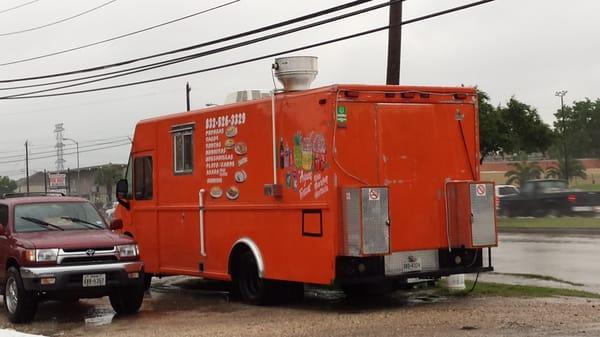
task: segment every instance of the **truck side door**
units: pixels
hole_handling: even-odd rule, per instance
[[[131,205],[133,226],[135,230],[134,237],[139,244],[141,257],[145,264],[146,272],[154,272],[158,271],[159,264],[158,253],[157,227],[156,218],[157,218],[155,182],[156,177],[153,156],[153,152],[133,153],[133,184]]]

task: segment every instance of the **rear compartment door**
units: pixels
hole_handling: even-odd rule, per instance
[[[390,247],[392,251],[431,249],[447,246],[444,187],[445,180],[476,179],[472,170],[476,163],[468,161],[475,157],[474,109],[471,104],[422,103],[418,104],[399,103],[383,104],[376,104],[377,132],[377,147],[379,154],[379,184],[388,187],[389,192],[390,232]],[[460,125],[456,117],[458,112],[464,119],[460,121],[466,137],[462,138]]]

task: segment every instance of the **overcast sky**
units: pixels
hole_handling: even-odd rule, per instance
[[[405,26],[403,32],[401,83],[411,85],[478,86],[490,95],[494,104],[503,104],[512,96],[536,107],[545,122],[550,124],[561,101],[553,94],[560,89],[568,90],[565,102],[600,97],[600,44],[598,44],[600,0],[557,1],[553,0],[497,0],[491,3],[457,13]],[[24,162],[7,163],[21,158],[12,157],[23,153],[26,138],[31,142],[31,158],[51,152],[55,143],[54,124],[64,122],[65,136],[80,141],[82,149],[96,149],[98,143],[122,140],[132,135],[135,123],[141,119],[185,110],[185,82],[192,86],[192,108],[202,108],[208,103],[221,104],[228,93],[249,88],[272,89],[271,59],[232,68],[149,84],[100,92],[52,98],[0,101],[0,174],[15,178],[24,176]],[[6,33],[23,30],[53,22],[103,4],[109,0],[40,0],[30,5],[0,14],[0,64],[75,47],[141,29],[227,2],[223,0],[198,1],[118,0],[94,12],[57,25],[25,33],[1,36]],[[12,65],[0,66],[0,80],[67,71],[114,62],[187,46],[266,25],[343,3],[348,0],[242,0],[227,7],[137,35],[70,53]],[[200,69],[283,50],[381,26],[387,24],[389,11],[385,8],[344,21],[189,62],[83,87],[87,88],[140,80]],[[386,71],[387,31],[305,51],[298,54],[319,56],[319,73],[313,87],[339,83],[384,84]],[[407,0],[404,5],[404,20],[470,2],[450,0]],[[81,167],[111,162],[126,163],[130,146],[81,153]],[[55,168],[55,158],[31,160],[30,172]],[[0,0],[0,11],[27,2],[23,0]],[[76,168],[76,155],[67,155],[65,167]],[[30,83],[0,84],[2,88]],[[0,95],[22,91],[0,91]]]

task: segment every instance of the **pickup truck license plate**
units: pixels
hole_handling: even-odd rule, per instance
[[[88,275],[83,275],[83,277],[82,281],[83,287],[90,287],[105,286],[106,284],[106,275],[104,274],[86,274]]]
[[[421,271],[422,269],[422,263],[420,258],[418,258],[414,261],[404,261],[403,264],[403,272],[410,272]]]

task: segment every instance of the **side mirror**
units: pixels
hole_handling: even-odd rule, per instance
[[[123,223],[121,219],[113,219],[110,224],[109,228],[112,230],[119,230],[123,228]]]
[[[126,179],[122,179],[117,182],[116,189],[116,198],[119,204],[126,208],[128,210],[130,209],[130,205],[128,201],[127,202],[128,192],[128,182]]]

